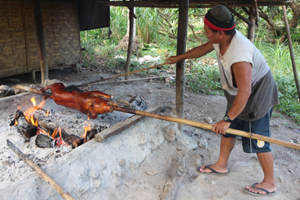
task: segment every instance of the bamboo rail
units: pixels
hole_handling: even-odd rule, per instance
[[[67,192],[57,183],[48,175],[39,167],[34,163],[21,151],[9,140],[7,140],[7,144],[10,148],[15,153],[29,166],[45,181],[52,186],[53,189],[58,193],[65,199],[70,200],[75,200],[75,198],[74,198]]]
[[[173,122],[175,122],[205,129],[211,130],[213,126],[213,125],[208,124],[194,121],[181,118],[174,117],[163,115],[156,114],[154,113],[136,110],[117,106],[112,106],[114,110],[129,113],[158,119]],[[277,139],[256,134],[229,128],[225,132],[228,133],[240,136],[263,141],[279,145],[296,149],[300,150],[300,145],[289,142],[284,141]]]

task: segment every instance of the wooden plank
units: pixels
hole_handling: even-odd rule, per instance
[[[94,139],[98,142],[103,142],[110,138],[111,137],[118,134],[127,129],[131,126],[144,119],[146,117],[137,115],[132,117],[131,117],[123,121],[118,123],[112,127],[108,129],[106,129],[96,135]],[[147,112],[156,112],[160,110],[161,110],[162,107],[160,106],[157,106],[147,109]]]

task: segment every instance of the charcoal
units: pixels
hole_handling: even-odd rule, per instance
[[[35,141],[37,146],[41,148],[52,148],[56,146],[56,140],[55,140],[49,136],[45,134],[41,134],[37,135],[37,136]]]

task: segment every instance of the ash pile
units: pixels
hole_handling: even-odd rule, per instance
[[[5,144],[8,139],[23,152],[32,161],[76,199],[99,199],[99,193],[102,199],[126,199],[139,198],[141,194],[146,192],[148,199],[156,199],[166,191],[166,182],[172,181],[172,177],[176,172],[177,167],[182,159],[185,152],[197,147],[197,143],[184,135],[180,134],[176,123],[155,119],[142,117],[120,112],[116,112],[100,115],[95,119],[89,121],[91,127],[105,128],[101,132],[108,132],[122,126],[117,133],[107,133],[113,136],[101,143],[93,139],[86,142],[73,149],[71,145],[64,145],[48,148],[41,148],[36,145],[36,138],[42,134],[25,135],[20,131],[23,126],[17,127],[16,125],[8,126],[7,122],[14,123],[18,117],[23,117],[19,110],[26,114],[26,110],[32,107],[29,95],[24,95],[1,102],[1,106],[6,116],[1,116],[0,127],[3,133],[0,142],[1,178],[0,191],[3,199],[58,199],[62,198],[53,188],[33,171]],[[35,111],[32,117],[40,123],[36,129],[52,129],[58,126],[68,134],[80,137],[86,124],[87,116],[75,111],[57,105],[52,101],[47,101],[43,108]],[[173,109],[161,109],[158,113],[176,117]],[[23,108],[17,109],[22,104]],[[40,100],[36,96],[37,102]],[[44,114],[49,111],[48,115]]]

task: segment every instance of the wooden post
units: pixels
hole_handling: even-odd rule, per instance
[[[133,28],[134,22],[134,9],[135,8],[131,7],[129,9],[129,17],[130,21],[129,32],[128,47],[127,52],[127,58],[125,72],[128,73],[129,73],[130,64],[132,49],[133,36],[133,32],[134,26]],[[128,80],[129,76],[130,75],[125,75],[125,80]]]
[[[178,29],[177,50],[177,55],[184,53],[186,50],[187,31],[188,21],[189,0],[180,0],[179,3],[179,16]],[[183,117],[184,113],[184,106],[185,84],[185,61],[183,60],[176,64],[176,107],[177,113],[179,117]],[[183,128],[181,124],[178,127],[181,132]]]
[[[293,69],[295,81],[297,89],[298,95],[299,100],[300,98],[300,87],[299,83],[298,74],[295,61],[294,55],[292,42],[290,33],[288,21],[286,13],[286,7],[284,4],[282,7],[283,9],[284,19],[287,33],[289,46],[290,51],[290,55]]]
[[[248,34],[248,38],[253,44],[255,33],[255,11],[254,7],[249,7],[249,19],[251,23],[252,24],[249,24]]]
[[[36,81],[36,72],[37,71],[33,70],[31,72],[32,81]]]
[[[43,26],[41,10],[41,1],[39,0],[34,0],[34,13],[35,17],[36,31],[38,43],[39,52],[40,58],[41,76],[41,83],[42,83],[46,80],[44,79],[48,79],[48,66],[46,53],[45,44],[44,34],[43,30]]]

